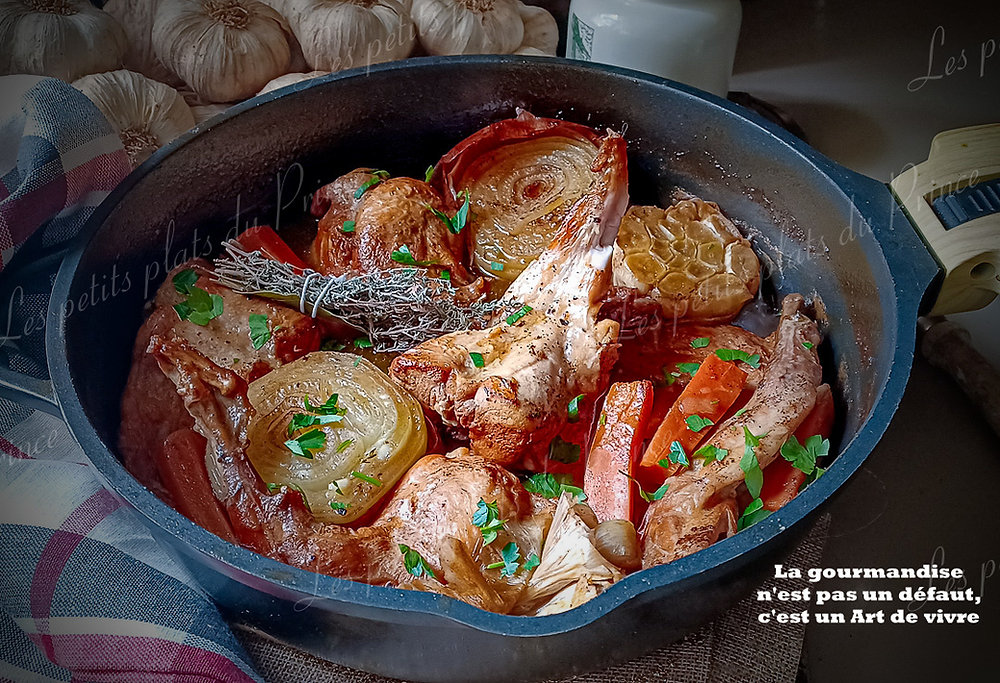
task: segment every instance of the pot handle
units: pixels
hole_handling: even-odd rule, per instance
[[[944,277],[940,290],[929,314],[934,316],[973,310],[987,306],[1000,292],[1000,123],[957,129],[940,133],[932,140],[928,160],[911,168],[893,180],[890,186],[896,197],[944,270]]]

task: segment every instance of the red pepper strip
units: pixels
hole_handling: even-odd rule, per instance
[[[587,501],[600,521],[615,519],[633,520],[633,496],[634,486],[631,480],[641,453],[645,426],[651,413],[653,401],[653,390],[651,381],[642,381],[612,384],[605,400],[603,408],[603,420],[599,422],[588,458],[584,478],[584,490],[587,495]]]
[[[307,265],[278,235],[270,226],[256,226],[247,229],[239,235],[237,240],[243,249],[249,252],[258,251],[264,256],[273,260],[282,262],[299,269],[308,269]]]

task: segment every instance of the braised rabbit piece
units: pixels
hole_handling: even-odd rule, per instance
[[[616,358],[617,322],[596,319],[600,301],[609,288],[611,247],[627,203],[627,171],[624,139],[610,132],[602,143],[593,167],[598,178],[569,212],[552,243],[511,285],[504,298],[510,311],[489,329],[454,333],[420,345],[393,360],[390,375],[410,390],[426,407],[438,413],[447,424],[467,430],[473,452],[505,465],[515,465],[524,457],[547,449],[566,421],[568,403],[578,394],[596,397],[606,386],[608,373]]]
[[[779,313],[754,303],[753,333],[739,312],[760,288],[759,264],[750,242],[717,204],[684,194],[670,207],[629,207],[626,143],[622,135],[522,112],[463,139],[417,180],[362,166],[321,187],[312,199],[311,216],[282,236],[264,225],[244,231],[213,264],[196,259],[175,269],[161,288],[135,343],[132,368],[122,400],[120,449],[128,469],[165,502],[221,538],[295,567],[375,585],[439,593],[494,612],[538,617],[575,608],[634,572],[691,554],[766,518],[824,472],[835,409],[818,357],[821,334],[802,295],[786,295]]]

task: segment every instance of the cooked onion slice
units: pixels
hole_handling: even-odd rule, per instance
[[[315,518],[324,522],[347,523],[361,516],[379,500],[426,450],[427,432],[420,404],[371,363],[355,355],[330,352],[315,352],[262,376],[249,386],[248,397],[256,412],[248,429],[248,456],[266,483],[296,487],[302,492]],[[340,420],[289,431],[294,416],[322,413],[320,407],[336,393]],[[296,456],[285,442],[317,429],[325,435],[321,447],[306,451],[311,457]],[[307,397],[314,411],[306,409],[304,402]]]
[[[523,111],[517,118],[504,120],[485,128],[466,139],[442,158],[434,172],[434,183],[441,188],[449,202],[458,205],[464,200],[464,191],[470,191],[471,217],[470,223],[475,263],[483,273],[510,282],[547,246],[566,212],[589,187],[594,177],[591,170],[600,138],[594,130],[571,122],[536,117]]]

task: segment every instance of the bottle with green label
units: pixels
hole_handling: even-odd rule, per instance
[[[742,17],[740,0],[572,0],[569,12],[566,57],[636,69],[681,82],[723,96],[727,94]]]

